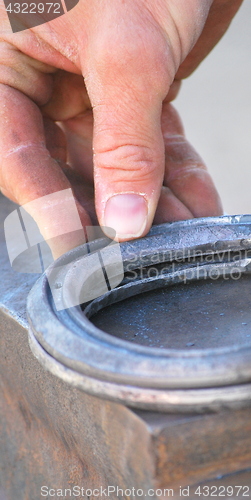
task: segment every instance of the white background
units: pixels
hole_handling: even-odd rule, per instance
[[[184,81],[179,95],[174,104],[179,111],[185,127],[187,137],[203,158],[215,182],[222,199],[225,211],[230,214],[245,213],[251,213],[251,0],[245,0],[224,37],[191,77]]]

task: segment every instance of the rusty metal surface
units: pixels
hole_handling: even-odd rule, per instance
[[[173,500],[177,500],[186,495],[191,500],[197,500],[200,492],[202,497],[217,498],[232,498],[232,500],[237,500],[240,498],[247,498],[251,496],[251,469],[236,473],[219,476],[208,481],[189,486],[184,488],[174,488],[174,495],[172,495]]]
[[[0,409],[0,472],[1,500],[41,500],[41,488],[44,484],[51,488],[73,488],[74,485],[86,488],[104,488],[110,485],[118,485],[122,488],[138,487],[150,488],[153,483],[155,460],[154,454],[150,454],[151,444],[151,437],[144,422],[126,408],[88,395],[47,372],[37,361],[29,349],[27,331],[12,319],[1,314],[1,327],[0,346],[2,359],[0,369],[1,388]],[[135,445],[136,436],[141,446]]]
[[[12,270],[9,260],[7,252],[4,234],[3,225],[5,219],[17,206],[6,198],[0,193],[0,267],[1,271],[0,290],[0,305],[1,309],[6,311],[7,314],[14,318],[17,322],[26,327],[27,327],[26,310],[26,305],[27,295],[39,276],[40,275],[33,274],[18,273]]]
[[[216,410],[224,406],[239,408],[251,404],[251,340],[249,326],[251,322],[250,301],[250,235],[251,229],[250,216],[231,216],[233,217],[210,218],[156,226],[146,238],[121,245],[126,275],[121,285],[98,298],[82,309],[78,306],[61,311],[56,311],[45,275],[37,282],[28,299],[28,309],[31,347],[41,363],[54,373],[69,380],[89,393],[137,407],[167,411],[204,411],[208,409]],[[80,272],[87,257],[84,247],[80,247],[62,257],[49,269],[57,290],[57,300],[63,302],[71,289],[78,296],[84,280]],[[128,309],[137,319],[140,313],[141,322],[130,337],[119,333],[118,322],[129,321]],[[197,327],[197,337],[194,332],[196,325],[196,306],[199,296],[203,297],[203,308],[198,314],[208,313],[210,323]],[[102,330],[97,328],[90,318],[110,305],[106,324],[101,316]],[[169,295],[174,293],[174,302],[186,303],[187,314],[179,314],[179,307],[167,312]],[[150,338],[148,345],[135,339],[140,330],[142,337]],[[158,273],[149,276],[148,271],[153,260]],[[210,315],[206,308],[208,293],[212,295]],[[176,345],[169,341],[168,331],[174,324],[171,337],[176,337]],[[114,307],[121,310],[117,323],[113,319]],[[230,274],[237,269],[240,274],[238,283]],[[169,261],[182,252],[183,259],[173,262]],[[92,243],[96,249],[102,247],[102,241]],[[131,281],[129,273],[136,269],[135,278]],[[155,315],[153,296],[159,309]],[[153,315],[149,334],[149,314]],[[110,326],[106,333],[103,328],[108,322]],[[244,292],[242,299],[238,292],[241,288]],[[163,294],[167,299],[163,308]],[[152,338],[156,338],[155,345],[151,344]],[[225,306],[220,298],[224,294]],[[125,298],[130,304],[124,307]],[[143,300],[148,292],[148,301]],[[121,300],[121,305],[113,305]],[[184,346],[184,336],[188,340]]]

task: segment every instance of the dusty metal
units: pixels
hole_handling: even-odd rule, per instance
[[[204,281],[206,288],[210,277],[212,286],[218,288],[213,278],[227,280],[229,301],[237,282],[231,276],[242,278],[238,283],[239,291],[244,282],[246,292],[251,291],[251,280],[249,276],[251,268],[251,216],[234,216],[202,219],[161,225],[153,228],[148,237],[120,245],[125,271],[125,278],[121,285],[89,303],[86,307],[76,306],[57,312],[46,277],[57,290],[57,301],[67,306],[73,294],[80,297],[84,279],[84,266],[89,259],[84,246],[70,252],[57,261],[51,268],[36,284],[28,298],[28,314],[30,325],[30,344],[33,351],[42,364],[53,373],[91,394],[140,408],[162,411],[202,411],[224,407],[240,408],[251,404],[251,338],[238,335],[240,328],[236,323],[232,344],[191,349],[188,341],[186,348],[157,348],[126,340],[126,336],[110,335],[93,324],[90,318],[104,308],[110,306],[111,314],[109,320],[113,324],[112,304],[134,297],[134,312],[138,309],[135,297],[148,292],[166,289],[173,286],[180,287],[183,283]],[[104,246],[105,240],[101,239],[90,243],[90,249],[96,251]],[[188,339],[195,318],[184,319]],[[155,320],[155,336],[158,337],[158,316]],[[158,271],[152,277],[149,273],[153,268]],[[130,273],[136,269],[134,279],[130,279]],[[141,300],[141,315],[145,308]],[[204,294],[202,285],[200,293]],[[165,325],[167,318],[164,312]]]
[[[65,498],[70,498],[69,490],[77,486],[86,489],[106,488],[110,485],[124,489],[143,489],[143,496],[146,500],[161,498],[158,489],[173,489],[173,498],[180,498],[180,487],[190,486],[189,500],[194,500],[199,497],[194,493],[198,485],[215,485],[219,488],[235,484],[251,488],[251,408],[231,409],[223,408],[217,412],[173,414],[153,411],[143,411],[88,394],[74,385],[70,370],[47,354],[48,358],[70,375],[67,381],[53,374],[35,358],[28,345],[28,325],[25,314],[27,295],[38,277],[14,272],[9,265],[2,228],[3,219],[16,207],[0,195],[0,257],[1,269],[0,292],[0,380],[1,386],[0,411],[0,500],[42,500],[41,488],[46,485],[51,489],[68,490]],[[158,291],[139,295],[138,300],[145,298],[148,305],[141,315],[146,315],[149,302],[156,308],[158,303]],[[241,301],[247,303],[247,310],[243,310],[243,329],[248,328],[248,289],[245,287],[245,296]],[[125,310],[124,320],[130,321],[128,314],[131,309],[128,300],[111,306]],[[119,493],[110,494],[111,500],[132,500],[138,496]],[[180,285],[180,297],[199,282],[192,285]],[[121,311],[113,316],[117,335],[116,316],[120,325],[123,315]],[[102,326],[112,327],[108,315]],[[231,314],[234,308],[232,302],[230,306]],[[140,341],[147,343],[143,336]],[[99,498],[108,498],[100,494]],[[122,328],[119,334],[124,335]],[[191,345],[187,350],[195,348]],[[235,294],[238,288],[236,283]]]

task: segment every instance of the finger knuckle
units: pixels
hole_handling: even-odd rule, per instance
[[[121,180],[130,178],[130,182],[139,178],[143,180],[148,180],[154,175],[158,162],[155,154],[151,148],[147,146],[140,146],[132,144],[125,144],[120,146],[119,146],[112,150],[100,152],[99,154],[95,155],[95,164],[99,171],[110,173],[114,177],[119,177]]]

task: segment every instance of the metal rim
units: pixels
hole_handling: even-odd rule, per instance
[[[53,358],[43,349],[34,336],[29,328],[29,342],[32,352],[41,364],[50,372],[72,386],[82,390],[91,395],[124,404],[127,406],[147,410],[174,413],[180,412],[183,413],[195,412],[197,413],[218,411],[224,407],[224,409],[237,409],[251,406],[251,384],[244,384],[233,387],[227,387],[179,390],[160,390],[124,385],[119,385],[109,382],[101,381],[76,372],[58,362]]]
[[[57,314],[51,301],[47,279],[44,275],[34,287],[28,298],[28,315],[32,332],[42,348],[62,364],[78,373],[97,380],[102,384],[113,383],[120,390],[122,385],[130,385],[139,391],[143,388],[192,390],[194,388],[219,387],[247,383],[251,381],[251,347],[245,345],[211,349],[197,350],[186,352],[174,349],[164,350],[136,345],[124,340],[117,339],[99,330],[86,318],[80,313],[80,308],[76,308]],[[146,238],[121,245],[125,258],[125,269],[131,251],[139,252],[139,245],[143,245],[144,255],[147,255],[147,246],[151,241],[150,256],[152,250],[160,245],[164,246],[170,235],[175,233],[175,244],[177,249],[177,234],[190,231],[191,227],[196,228],[195,234],[189,236],[192,243],[186,250],[193,250],[203,246],[204,254],[217,248],[221,251],[251,249],[249,236],[251,232],[251,216],[232,216],[228,217],[207,218],[163,225],[154,227]],[[66,262],[80,261],[83,250],[80,246],[59,259],[51,268],[55,271],[55,266],[64,266]],[[110,297],[122,294],[122,286],[109,293]],[[242,264],[244,273],[251,259],[243,259]],[[104,302],[108,299],[104,296],[92,303]],[[135,289],[142,287],[144,283],[135,284]],[[172,244],[168,241],[170,253],[172,249]],[[214,230],[208,232],[209,224]],[[232,263],[228,263],[229,269]]]

